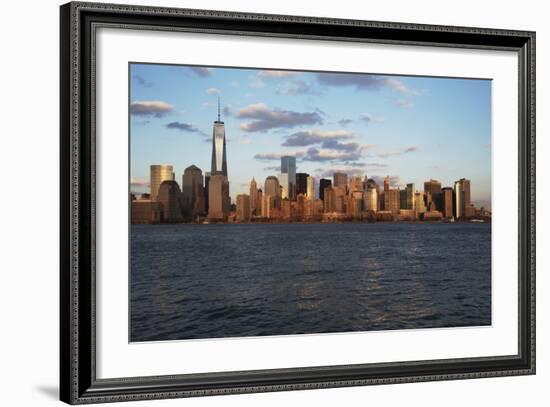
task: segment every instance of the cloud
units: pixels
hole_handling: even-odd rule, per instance
[[[131,178],[130,183],[132,188],[133,187],[149,187],[149,181],[144,179],[141,179]]]
[[[293,153],[283,153],[285,154],[277,153],[259,153],[254,155],[255,160],[266,161],[276,161],[281,159],[281,156],[294,156],[298,158],[304,157],[305,153],[303,152],[297,152]]]
[[[316,76],[317,80],[321,85],[347,87],[355,87],[356,90],[377,90],[386,87],[400,93],[414,93],[402,82],[396,78],[369,74],[323,73],[317,73]]]
[[[320,92],[314,89],[312,85],[302,80],[294,80],[296,81],[287,82],[279,88],[278,88],[276,93],[286,95],[308,95],[319,94]]]
[[[162,101],[135,101],[130,104],[130,113],[135,116],[147,116],[159,118],[164,116],[170,113],[174,110],[174,106]]]
[[[211,95],[220,95],[221,93],[221,92],[218,88],[212,87],[211,87],[207,89],[206,92]]]
[[[232,107],[231,105],[227,105],[223,107],[222,112],[224,116],[231,116],[232,114]]]
[[[376,153],[378,156],[384,158],[388,157],[393,156],[401,155],[417,151],[419,147],[415,146],[412,146],[408,147],[396,150]]]
[[[324,141],[321,145],[322,148],[335,150],[340,151],[346,151],[348,152],[357,151],[360,149],[360,145],[358,143],[354,142],[346,143],[342,143],[336,140],[326,140],[328,141]]]
[[[323,120],[321,116],[318,112],[308,112],[302,113],[291,111],[276,109],[271,109],[263,103],[256,103],[248,106],[239,110],[235,116],[239,118],[254,120],[251,122],[239,124],[241,129],[248,132],[261,132],[275,128],[291,128],[302,125],[322,124]]]
[[[323,131],[311,130],[301,131],[292,134],[286,138],[282,145],[285,146],[307,146],[324,142],[324,141],[350,139],[354,137],[352,133],[346,130]]]
[[[412,108],[414,105],[415,104],[411,101],[407,99],[398,99],[396,102],[397,105],[402,108]]]
[[[284,78],[294,76],[300,73],[295,71],[272,70],[271,70],[262,70],[258,72],[258,77],[265,79],[276,78]]]
[[[268,166],[263,168],[263,171],[272,172],[280,172],[281,168],[280,166]]]
[[[189,67],[190,70],[198,76],[201,77],[208,77],[212,75],[212,69],[207,67]]]
[[[370,123],[379,122],[379,123],[384,121],[384,118],[375,116],[369,113],[363,113],[360,115],[360,119],[366,123],[368,124]]]
[[[252,139],[243,137],[238,140],[238,143],[243,145],[247,145],[252,143]]]
[[[134,81],[138,84],[144,87],[150,87],[154,84],[153,83],[145,80],[141,75],[135,74],[133,76]]]
[[[338,121],[338,125],[339,124],[344,127],[352,123],[354,121],[351,119],[342,119]]]
[[[303,161],[322,162],[335,161],[347,163],[347,162],[360,160],[362,157],[360,149],[352,150],[339,150],[318,148],[314,147],[310,147],[302,158]],[[356,142],[351,144],[357,144]]]
[[[197,128],[193,125],[188,123],[176,122],[173,122],[166,124],[166,128],[170,129],[174,129],[186,132],[198,133],[204,136],[208,136],[204,132]]]

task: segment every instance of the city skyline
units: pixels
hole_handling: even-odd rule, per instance
[[[335,74],[308,72],[132,64],[130,109],[131,139],[131,190],[136,193],[149,191],[149,164],[173,165],[177,181],[186,167],[194,165],[206,172],[212,159],[212,126],[217,116],[217,100],[221,96],[222,104],[221,121],[225,123],[227,170],[232,203],[236,202],[237,195],[247,193],[253,176],[261,185],[267,176],[281,176],[281,156],[296,156],[296,172],[310,174],[315,180],[315,195],[319,196],[318,184],[321,178],[331,178],[334,172],[343,172],[351,176],[360,175],[375,179],[379,185],[386,176],[390,177],[391,186],[404,189],[408,183],[415,183],[418,189],[426,180],[437,178],[443,186],[453,186],[456,180],[463,178],[472,179],[471,201],[479,206],[490,207],[491,179],[490,81],[358,74]],[[433,103],[438,103],[433,123],[427,122],[422,112]],[[408,135],[422,133],[422,137],[396,136],[397,129],[406,126]],[[186,92],[180,97],[178,82]],[[465,136],[445,136],[458,131]],[[400,117],[410,118],[404,124]],[[443,134],[442,121],[447,129]]]

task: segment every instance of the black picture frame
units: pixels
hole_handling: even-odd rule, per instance
[[[121,5],[74,2],[60,6],[60,146],[61,152],[60,175],[60,399],[67,403],[76,404],[304,389],[517,375],[535,374],[535,32],[351,20]],[[103,379],[96,378],[95,305],[95,97],[94,38],[96,27],[114,26],[137,30],[179,30],[208,33],[345,41],[517,51],[519,63],[519,158],[518,174],[519,190],[519,252],[518,273],[519,349],[517,354],[507,356],[295,368],[233,372]]]

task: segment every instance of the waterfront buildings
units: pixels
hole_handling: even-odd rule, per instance
[[[224,122],[221,121],[218,101],[218,116],[213,126],[211,171],[203,173],[199,167],[192,164],[185,168],[181,177],[181,189],[176,181],[172,165],[150,165],[150,194],[131,195],[131,223],[219,222],[338,221],[352,221],[439,220],[443,218],[463,220],[479,217],[490,219],[490,212],[477,210],[471,203],[470,180],[462,178],[451,187],[442,188],[439,181],[432,179],[424,182],[424,191],[417,191],[413,182],[399,189],[388,175],[383,181],[383,189],[379,189],[375,180],[364,175],[349,175],[344,172],[334,172],[332,180],[323,178],[319,180],[317,200],[315,196],[315,177],[303,172],[296,174],[296,156],[281,156],[281,172],[277,175],[266,176],[263,189],[259,189],[254,176],[250,181],[248,193],[238,194],[233,205],[230,199]]]
[[[157,198],[159,191],[160,186],[163,181],[170,180],[174,180],[174,174],[172,165],[150,165],[150,199],[153,201],[157,201]]]
[[[152,201],[149,199],[141,199],[139,200],[132,200],[131,205],[131,222],[134,224],[154,224],[159,223],[163,221],[162,214],[162,204],[158,202]]]

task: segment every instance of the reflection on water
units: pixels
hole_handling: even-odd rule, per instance
[[[130,312],[131,341],[141,341],[230,337],[440,327],[491,325],[491,225],[482,224],[291,224],[282,225],[133,225],[131,229]]]

